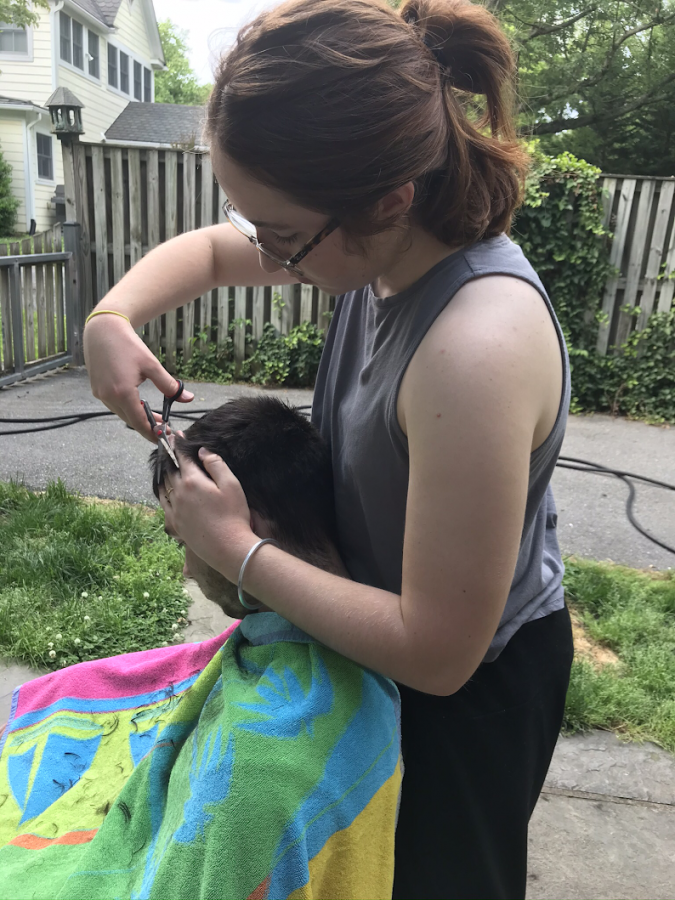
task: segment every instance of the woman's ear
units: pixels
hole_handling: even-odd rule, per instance
[[[414,200],[415,190],[414,184],[411,181],[391,191],[377,202],[377,217],[385,221],[398,218],[406,214],[409,210]]]

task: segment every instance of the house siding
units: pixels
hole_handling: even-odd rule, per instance
[[[39,23],[32,28],[33,60],[13,60],[3,57],[0,61],[0,95],[33,102],[42,106],[53,91],[52,82],[52,63],[51,50],[52,46],[50,16],[48,11],[38,9],[40,17]]]
[[[101,62],[105,62],[104,78],[99,83],[64,66],[59,67],[59,85],[70,89],[83,104],[82,119],[85,134],[81,138],[83,142],[96,143],[101,143],[103,133],[119,115],[129,101],[107,89],[107,49],[101,53]]]
[[[22,116],[0,110],[0,148],[6,161],[11,165],[13,171],[12,182],[12,192],[20,201],[15,228],[19,232],[24,232],[28,230],[26,207],[26,185],[24,167],[24,120]]]
[[[143,7],[143,0],[134,0],[131,9],[128,0],[122,0],[115,22],[116,34],[110,38],[114,41],[118,41],[136,54],[139,61],[148,66],[154,55],[148,36],[147,30],[148,26]]]

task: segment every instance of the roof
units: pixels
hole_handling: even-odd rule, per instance
[[[149,144],[169,144],[201,143],[205,112],[203,106],[193,106],[132,101],[125,108],[105,133],[106,140],[112,142],[119,141]]]
[[[72,0],[75,4],[105,25],[109,27],[113,26],[122,0]]]
[[[12,106],[17,108],[32,109],[38,110],[42,113],[48,113],[48,110],[37,104],[29,100],[25,100],[4,96],[0,96],[0,107]]]
[[[45,107],[56,106],[70,106],[80,108],[84,108],[84,104],[77,98],[69,88],[60,86],[52,94],[45,103]]]

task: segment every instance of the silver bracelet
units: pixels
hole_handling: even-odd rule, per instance
[[[249,561],[256,551],[263,545],[267,543],[271,543],[278,547],[279,547],[278,541],[271,539],[262,539],[255,544],[250,550],[243,561],[239,574],[238,581],[238,598],[242,606],[247,609],[253,611],[259,609],[261,605],[250,605],[244,600],[242,588],[245,569]]]

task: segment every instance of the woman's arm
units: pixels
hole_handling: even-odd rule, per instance
[[[549,315],[539,295],[528,286],[508,279],[507,295],[465,290],[457,295],[424,340],[406,374],[401,399],[410,451],[410,478],[404,542],[402,591],[400,596],[328,574],[266,544],[246,567],[245,590],[322,642],[358,662],[427,693],[449,694],[459,689],[478,667],[495,633],[509,593],[523,526],[533,435],[550,401],[551,372],[560,367],[560,352]],[[177,533],[186,536],[191,548],[235,583],[243,557],[255,541],[243,492],[225,464],[213,455],[204,460],[214,480],[210,483],[196,467],[186,467],[171,480],[173,509],[163,503]]]
[[[161,392],[169,396],[176,392],[177,382],[162,366],[133,330],[156,316],[190,301],[220,285],[252,286],[291,283],[295,280],[280,269],[272,274],[264,271],[260,265],[258,252],[248,240],[229,225],[217,225],[183,234],[157,247],[141,260],[110,290],[96,308],[120,311],[130,318],[131,325],[118,316],[98,316],[91,319],[84,332],[84,353],[94,395],[145,437],[152,440],[150,428],[139,402],[138,385],[146,379],[152,380]],[[191,401],[192,395],[188,393],[182,399]]]

